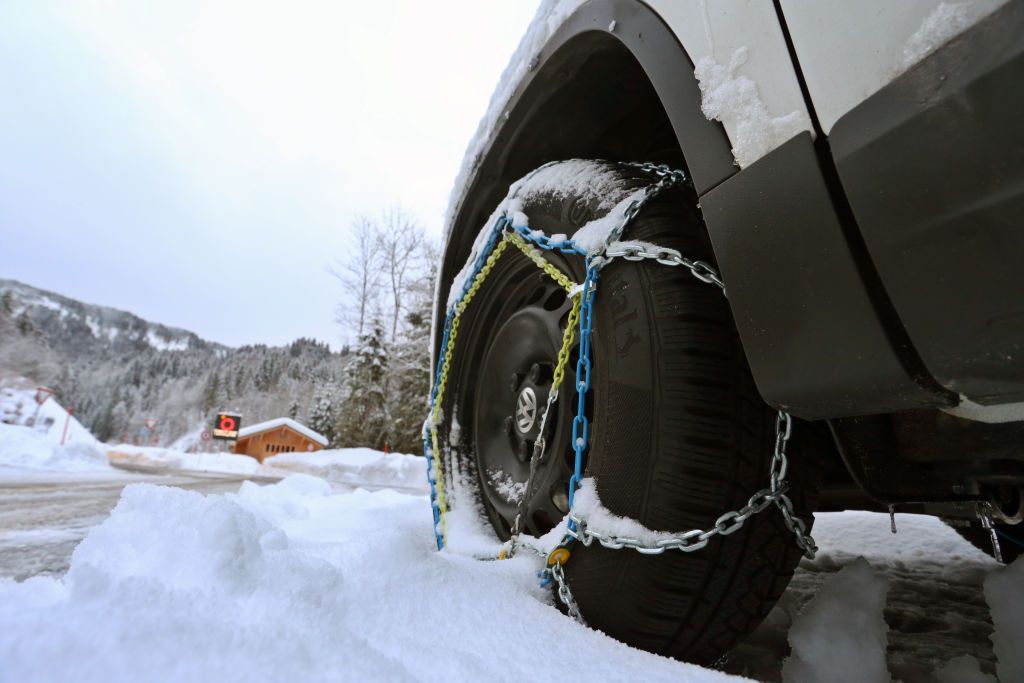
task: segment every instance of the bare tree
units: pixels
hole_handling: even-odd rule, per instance
[[[404,308],[404,300],[410,280],[424,267],[423,258],[423,249],[426,239],[423,229],[410,214],[399,207],[393,207],[383,213],[377,230],[382,260],[382,267],[389,291],[390,304],[388,344],[394,345],[397,339],[398,331]]]
[[[378,247],[379,236],[377,228],[372,220],[364,216],[355,218],[353,225],[354,248],[349,257],[343,260],[338,260],[334,266],[328,266],[327,271],[340,281],[346,298],[336,307],[336,320],[342,327],[347,341],[358,340],[366,331],[367,325],[378,297],[377,289],[380,283],[380,270],[382,254]]]

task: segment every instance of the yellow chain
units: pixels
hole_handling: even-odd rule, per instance
[[[563,379],[579,319],[582,300],[582,293],[578,293],[573,299],[573,303],[563,336],[562,345],[559,352],[555,370],[553,375],[552,388],[552,393],[557,391]]]
[[[430,426],[431,446],[434,458],[435,489],[441,524],[441,533],[444,544],[447,545],[446,502],[440,458],[439,438],[437,427],[441,421],[443,401],[456,338],[458,334],[461,316],[510,242],[515,246],[570,294],[579,286],[544,258],[539,250],[531,248],[523,238],[514,233],[505,233],[475,277],[466,293],[456,307],[442,363],[442,368]],[[556,392],[563,379],[580,313],[582,294],[576,293],[567,323],[552,382],[552,390]]]
[[[530,246],[522,237],[515,233],[506,233],[505,239],[510,241],[516,246],[532,261],[539,267],[545,271],[556,283],[560,285],[570,294],[577,285],[548,261],[543,258],[541,251]]]

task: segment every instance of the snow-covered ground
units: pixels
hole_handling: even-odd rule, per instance
[[[56,398],[49,397],[40,405],[35,401],[36,390],[6,386],[0,388],[0,423],[24,426],[31,426],[33,430],[47,438],[50,442],[59,444],[63,436],[65,443],[82,443],[98,447],[99,442],[77,419],[69,415]]]
[[[266,459],[265,464],[275,469],[314,475],[335,483],[353,485],[417,490],[425,492],[429,490],[426,478],[426,460],[420,456],[382,452],[366,448],[346,448],[348,449],[325,450],[309,453],[294,452],[277,455]]]
[[[636,680],[725,681],[725,675],[634,650],[578,625],[553,608],[551,594],[536,585],[537,560],[530,553],[502,563],[435,551],[428,498],[389,490],[337,493],[322,479],[296,474],[272,486],[243,483],[238,493],[210,494],[145,484],[128,486],[114,512],[76,547],[66,576],[0,582],[0,681],[269,680]],[[1002,570],[936,519],[898,514],[899,535],[890,535],[887,516],[867,513],[819,514],[815,532],[822,549],[816,561],[803,563],[780,606],[735,652],[725,669],[761,680],[777,680],[791,641],[802,660],[834,662],[832,681],[854,666],[852,680],[865,681],[871,655],[904,683],[935,680],[983,681],[981,670],[993,672],[992,625],[983,585],[1002,611],[993,611],[1003,644],[1018,642],[1024,565]],[[850,619],[822,618],[848,612]]]

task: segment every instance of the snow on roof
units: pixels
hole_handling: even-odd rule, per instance
[[[329,444],[327,438],[320,434],[290,418],[278,418],[249,426],[239,430],[238,438],[243,438],[258,433],[284,426],[288,427],[325,447]]]

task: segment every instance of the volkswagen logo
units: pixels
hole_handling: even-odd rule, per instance
[[[516,407],[515,419],[518,430],[522,433],[528,433],[533,427],[535,423],[537,415],[537,400],[536,395],[533,389],[529,387],[525,387],[518,396]]]

